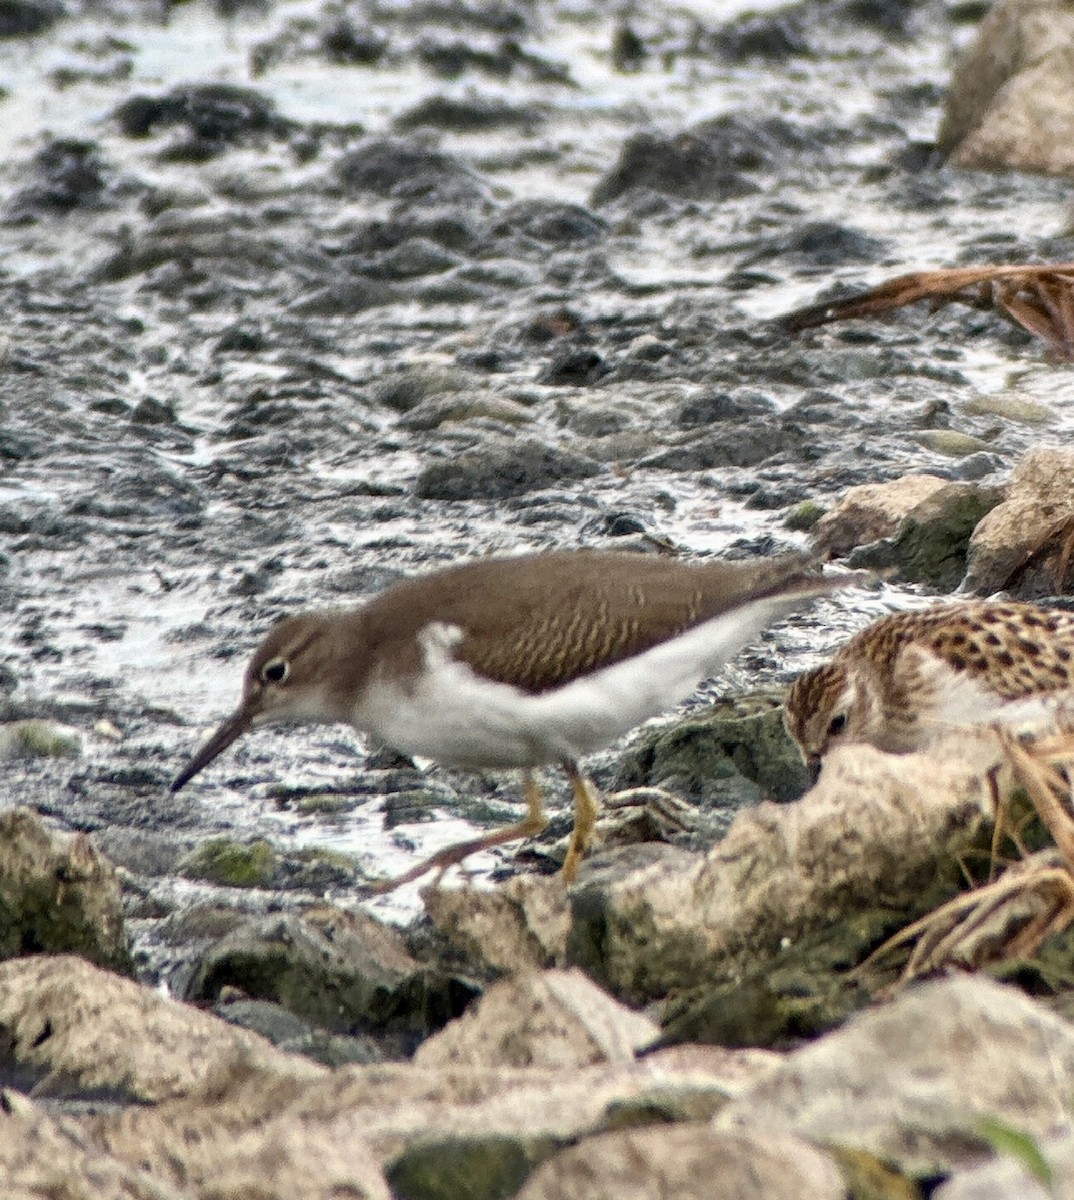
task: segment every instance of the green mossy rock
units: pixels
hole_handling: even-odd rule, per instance
[[[797,748],[782,724],[782,692],[760,692],[719,700],[705,713],[643,732],[624,757],[614,784],[617,789],[644,786],[662,787],[705,807],[738,808],[768,798],[786,802],[804,793],[810,780]]]
[[[850,566],[877,569],[897,568],[901,578],[912,582],[923,583],[939,591],[954,591],[965,577],[970,536],[983,516],[1002,500],[1002,490],[973,484],[953,483],[937,491],[915,509],[913,515],[906,518],[894,538],[881,540],[862,547],[849,556]]]
[[[41,719],[29,719],[0,725],[0,758],[47,758],[76,757],[82,754],[82,741],[78,731]]]
[[[550,1139],[540,1138],[532,1145],[527,1145],[519,1138],[492,1135],[487,1137],[464,1137],[411,1144],[387,1169],[386,1176],[394,1196],[401,1200],[506,1200],[517,1193],[528,1176],[537,1164],[561,1147]]]
[[[954,458],[962,458],[978,452],[992,450],[993,446],[988,442],[975,436],[951,429],[933,429],[917,434],[914,440],[935,453]]]
[[[48,827],[39,815],[23,807],[0,812],[0,960],[31,954],[77,954],[94,963],[115,971],[130,972],[131,964],[124,927],[121,889],[112,865],[85,834],[70,835]]]
[[[806,532],[813,528],[827,510],[821,505],[813,501],[804,501],[790,510],[784,520],[784,527],[790,530],[798,532]]]
[[[178,873],[187,878],[233,887],[271,887],[277,868],[277,855],[267,841],[259,840],[244,845],[224,836],[207,840],[181,859],[177,867]]]

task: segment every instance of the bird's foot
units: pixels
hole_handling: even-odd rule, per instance
[[[526,779],[527,813],[519,822],[491,833],[454,843],[436,852],[396,878],[363,886],[359,891],[363,897],[388,894],[404,884],[411,882],[434,870],[438,871],[436,885],[449,867],[458,865],[473,854],[508,842],[537,836],[546,828],[548,821],[544,812],[540,788],[528,773]]]

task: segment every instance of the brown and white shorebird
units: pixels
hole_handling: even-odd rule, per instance
[[[566,551],[480,560],[395,584],[359,608],[294,615],[273,628],[247,666],[240,704],[193,757],[171,786],[178,790],[249,729],[290,720],[348,723],[400,751],[468,769],[523,768],[526,774],[527,814],[517,825],[446,848],[390,884],[394,886],[484,848],[539,833],[547,823],[531,768],[560,763],[573,784],[575,823],[563,873],[572,880],[598,815],[595,790],[579,769],[578,760],[688,696],[769,625],[855,577],[820,576],[811,560],[797,555],[750,562],[693,562],[621,552]]]
[[[975,601],[895,614],[876,621],[847,642],[828,663],[804,673],[792,685],[783,708],[786,727],[799,746],[807,765],[816,771],[824,755],[837,743],[865,743],[896,753],[925,749],[934,739],[955,726],[1024,721],[1045,716],[1060,693],[1074,688],[1074,613],[1042,608],[1031,603]]]

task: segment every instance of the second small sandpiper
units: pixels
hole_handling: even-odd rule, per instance
[[[1018,602],[970,601],[891,615],[874,622],[844,645],[828,663],[802,674],[792,685],[785,703],[785,722],[809,767],[816,771],[824,755],[836,744],[865,743],[895,753],[922,750],[951,727],[1030,719],[1046,715],[1057,697],[1074,687],[1074,613]]]

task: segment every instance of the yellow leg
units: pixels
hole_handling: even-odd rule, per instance
[[[544,830],[548,822],[544,812],[541,791],[530,771],[525,772],[525,792],[527,811],[523,819],[515,824],[483,836],[458,842],[445,847],[394,879],[369,886],[363,890],[371,894],[385,894],[404,884],[412,881],[437,868],[441,875],[450,866],[459,864],[473,853],[518,839],[536,836]]]
[[[565,760],[563,766],[572,785],[575,802],[575,819],[568,851],[562,869],[562,876],[567,883],[573,882],[577,874],[578,865],[591,839],[599,812],[599,799],[595,787],[580,771],[573,761]]]

